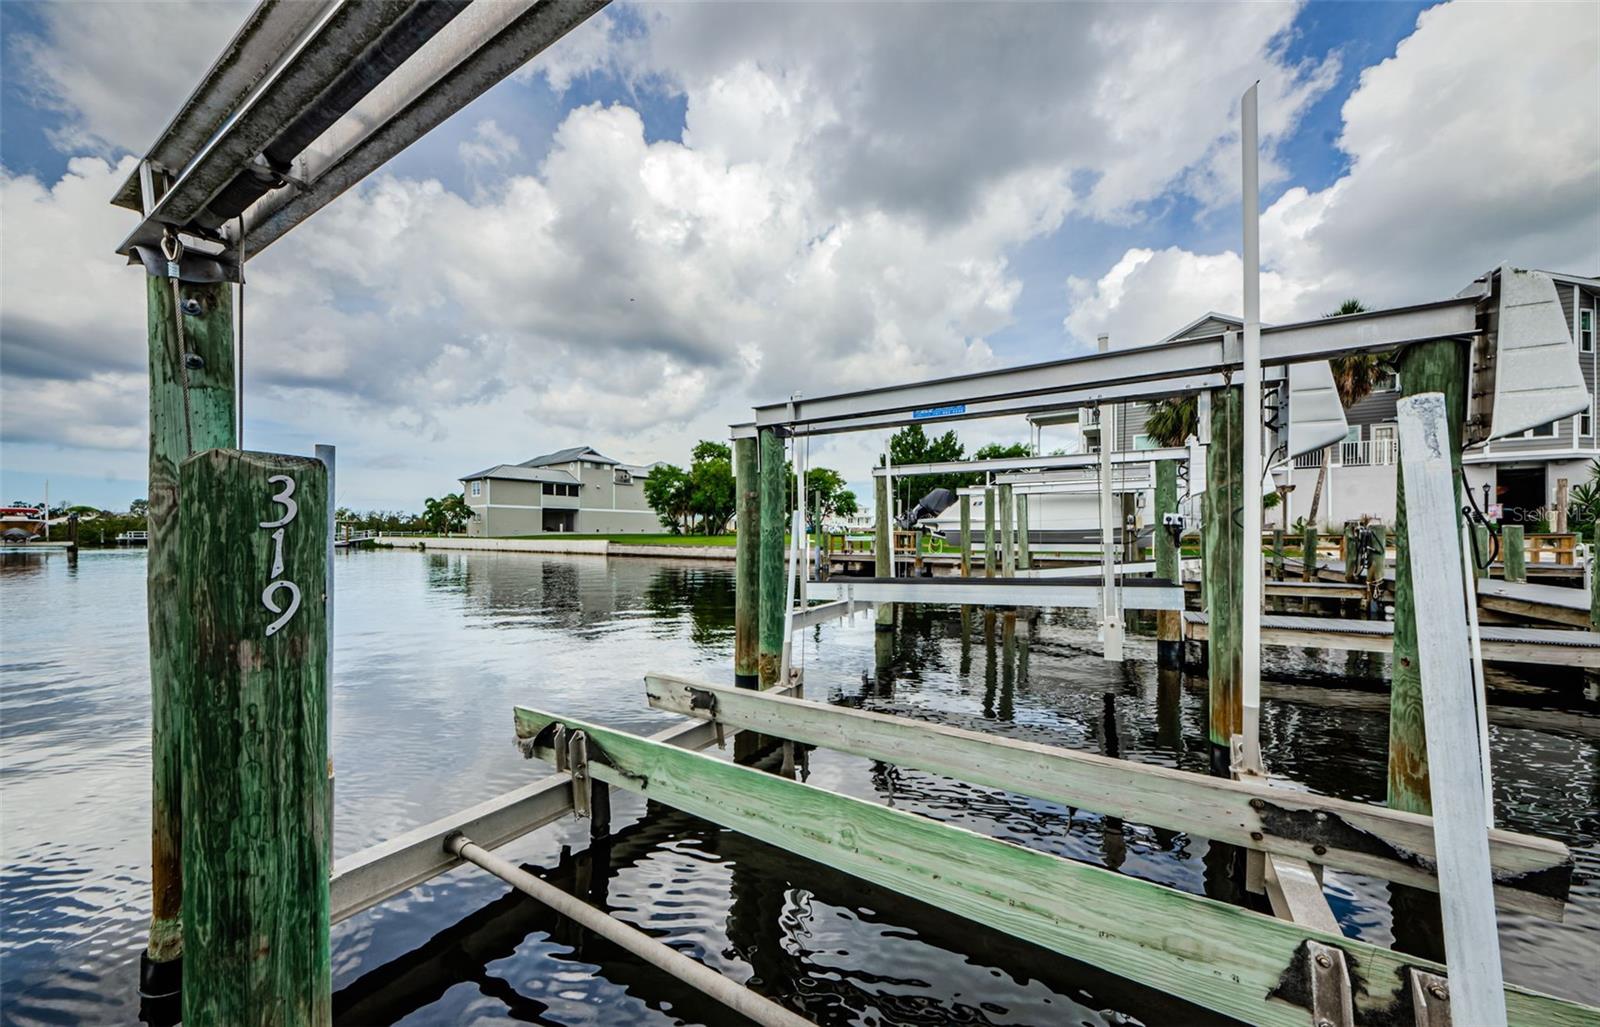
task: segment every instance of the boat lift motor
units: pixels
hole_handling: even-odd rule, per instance
[[[896,524],[902,530],[911,531],[921,521],[935,518],[957,502],[957,497],[955,491],[945,488],[936,488],[921,499],[909,510],[896,519]]]

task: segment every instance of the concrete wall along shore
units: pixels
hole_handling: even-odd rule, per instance
[[[618,543],[602,539],[507,539],[460,537],[439,538],[419,537],[383,537],[375,541],[377,545],[393,548],[481,551],[676,559],[696,559],[734,563],[736,550],[731,546],[662,545]]]

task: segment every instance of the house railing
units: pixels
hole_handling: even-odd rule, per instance
[[[1389,437],[1336,443],[1332,448],[1333,458],[1331,466],[1373,466],[1396,465],[1399,460],[1398,440]],[[1295,457],[1294,467],[1299,469],[1320,467],[1325,450],[1318,450]]]

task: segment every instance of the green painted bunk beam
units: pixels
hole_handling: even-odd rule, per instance
[[[1218,778],[887,715],[762,694],[740,694],[712,684],[670,675],[650,674],[645,677],[646,696],[652,707],[844,752],[1142,823],[1437,891],[1431,819],[1376,806],[1291,791],[1264,783]],[[1491,837],[1491,861],[1498,879],[1497,901],[1503,907],[1559,920],[1570,880],[1571,854],[1561,842],[1496,830]]]
[[[933,820],[584,722],[516,706],[515,731],[535,756],[554,755],[537,744],[541,731],[554,723],[587,733],[592,777],[1043,947],[1248,1023],[1272,1027],[1304,1027],[1310,1021],[1304,945],[1309,940],[1340,948],[1354,970],[1354,1001],[1358,1023],[1410,1012],[1406,968],[1444,974],[1444,967],[1355,940],[1321,933],[1234,906],[1044,853]],[[1507,1005],[1514,1022],[1559,1026],[1592,1025],[1598,1010],[1518,988],[1506,989]]]

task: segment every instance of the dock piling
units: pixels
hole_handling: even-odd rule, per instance
[[[1430,813],[1427,751],[1422,712],[1417,610],[1410,561],[1404,475],[1399,475],[1396,484],[1396,566],[1394,636],[1392,665],[1387,797],[1389,806],[1417,813]],[[1409,345],[1399,359],[1400,380],[1405,397],[1431,392],[1443,393],[1446,401],[1446,419],[1455,485],[1456,510],[1460,508],[1460,467],[1461,429],[1465,420],[1467,353],[1462,344],[1451,339]]]
[[[894,534],[892,520],[892,512],[887,479],[883,477],[874,477],[876,514],[875,518],[874,575],[880,578],[888,578],[894,576],[892,550]],[[876,612],[876,627],[879,632],[892,631],[894,622],[894,604],[885,602],[878,605]]]
[[[182,786],[198,800],[183,804],[183,932],[190,942],[184,956],[183,1021],[194,1024],[250,1023],[266,1027],[330,1024],[327,678],[327,469],[316,459],[215,448],[186,460],[181,469],[180,641],[190,669],[181,675]]]
[[[1164,522],[1166,516],[1177,512],[1177,463],[1167,460],[1156,463],[1155,514],[1153,520],[1155,524],[1155,577],[1181,584],[1178,542]],[[1162,668],[1177,668],[1181,662],[1182,630],[1182,610],[1162,610],[1156,612],[1158,666]]]
[[[761,518],[759,465],[756,438],[740,438],[733,441],[736,485],[735,596],[734,680],[737,687],[756,688],[760,686],[759,663],[760,558]]]
[[[1525,530],[1522,524],[1507,524],[1502,527],[1502,559],[1504,580],[1512,582],[1527,582]]]
[[[151,703],[152,767],[151,849],[152,853],[152,913],[147,947],[141,958],[140,993],[148,998],[176,997],[180,987],[182,950],[181,829],[183,811],[180,778],[182,716],[176,682],[188,659],[175,642],[184,594],[179,588],[179,464],[193,452],[234,444],[236,438],[232,292],[228,283],[177,285],[183,302],[198,313],[177,311],[172,278],[146,276],[150,403],[147,589]]]
[[[1246,533],[1238,518],[1242,503],[1243,418],[1240,389],[1232,387],[1216,391],[1211,407],[1211,443],[1206,457],[1207,481],[1203,527],[1205,555],[1204,589],[1208,616],[1209,730],[1211,770],[1220,777],[1229,775],[1231,737],[1243,731],[1242,660],[1242,589],[1245,536],[1259,537],[1259,526]]]
[[[784,509],[787,483],[783,442],[774,430],[764,429],[759,432],[759,521],[760,525],[758,570],[759,592],[758,672],[760,687],[769,688],[777,684],[782,655],[784,629],[787,613],[784,606],[787,589],[784,555],[785,534],[788,522]]]

